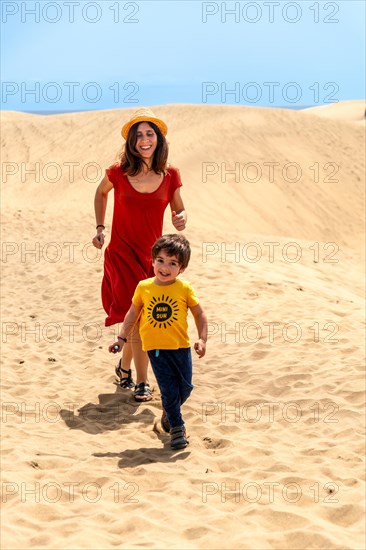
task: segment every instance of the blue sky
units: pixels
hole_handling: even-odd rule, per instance
[[[297,108],[348,99],[365,99],[365,3],[361,0],[316,1],[312,0],[285,1],[273,0],[235,2],[184,0],[143,0],[129,1],[107,0],[67,0],[11,1],[1,0],[1,50],[2,108],[8,110],[35,111],[58,111],[104,109],[177,103],[233,104]]]

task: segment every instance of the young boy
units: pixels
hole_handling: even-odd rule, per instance
[[[150,362],[160,390],[162,399],[163,413],[161,421],[163,429],[171,435],[171,448],[176,449],[185,448],[188,444],[184,423],[181,413],[181,406],[188,398],[192,390],[192,363],[190,343],[188,335],[187,313],[189,308],[193,314],[198,332],[198,339],[193,347],[200,358],[205,355],[207,335],[207,318],[190,284],[177,278],[178,274],[183,273],[189,262],[191,252],[188,240],[181,235],[169,234],[163,236],[156,241],[152,249],[153,266],[155,277],[141,281],[136,288],[129,311],[126,316],[117,342],[108,347],[110,352],[121,351],[129,333],[141,314],[140,329],[143,350],[148,352]]]

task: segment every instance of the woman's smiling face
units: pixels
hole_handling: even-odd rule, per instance
[[[153,128],[146,122],[142,122],[138,125],[137,132],[137,139],[135,147],[136,150],[144,160],[152,159],[157,146],[158,141],[157,136]]]

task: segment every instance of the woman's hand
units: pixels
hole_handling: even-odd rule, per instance
[[[172,223],[174,226],[178,231],[182,231],[185,229],[186,225],[185,215],[183,211],[179,214],[177,214],[173,209],[172,214]]]
[[[103,232],[103,229],[99,230],[98,228],[96,236],[93,238],[92,242],[95,248],[101,249],[103,247],[105,239],[105,236]]]
[[[120,343],[118,339],[117,341],[110,345],[108,349],[110,353],[117,353],[121,351],[123,347],[123,343]]]
[[[106,174],[97,188],[95,195],[94,202],[95,218],[97,226],[97,234],[92,240],[93,245],[100,250],[104,244],[105,236],[103,232],[105,229],[104,225],[105,215],[107,204],[108,193],[113,189],[113,185],[108,178]]]

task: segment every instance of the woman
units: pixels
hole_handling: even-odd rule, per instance
[[[102,248],[105,238],[104,225],[108,194],[114,187],[114,208],[110,243],[106,249],[104,260],[104,275],[102,283],[102,302],[107,315],[105,326],[122,322],[130,306],[134,291],[139,281],[154,276],[151,259],[151,247],[162,234],[164,211],[169,203],[171,209],[172,222],[176,230],[181,231],[185,229],[187,218],[180,192],[181,182],[179,171],[167,164],[168,152],[168,145],[165,137],[168,130],[166,124],[150,110],[145,108],[136,111],[132,117],[123,127],[121,133],[126,142],[122,152],[120,162],[107,169],[105,176],[97,188],[94,201],[97,233],[92,242],[96,248]],[[126,389],[134,386],[131,374],[131,361],[133,357],[136,370],[136,381],[134,396],[136,401],[150,401],[152,397],[147,375],[148,365],[148,355],[142,348],[137,324],[123,349],[123,355],[116,369],[116,373],[121,379],[120,386]]]

